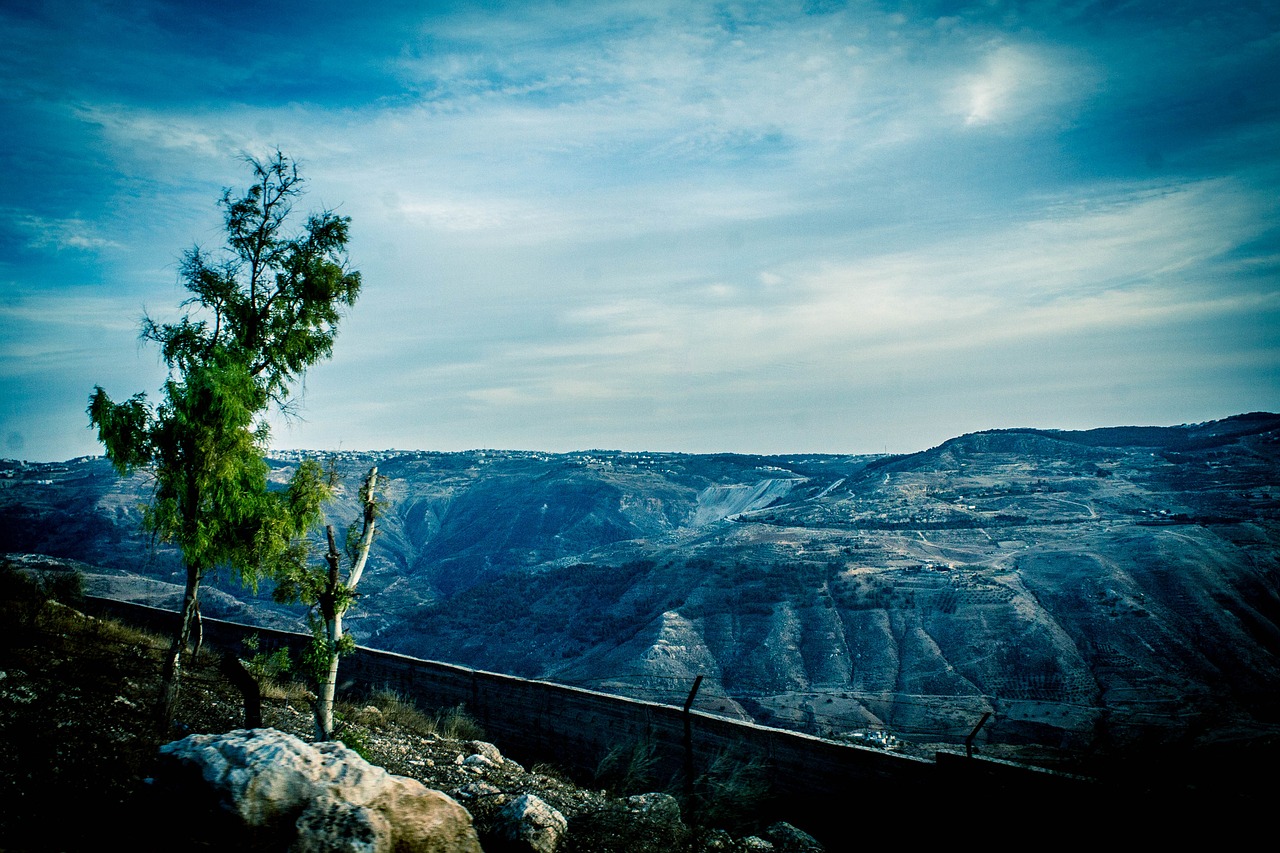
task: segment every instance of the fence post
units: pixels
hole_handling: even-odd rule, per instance
[[[689,694],[684,704],[682,713],[684,729],[684,761],[685,793],[686,803],[691,806],[694,794],[693,757],[691,709],[704,675],[699,674],[695,679]]]
[[[979,731],[991,716],[991,712],[985,712],[979,721],[970,733],[965,740],[966,756],[972,758],[973,752],[972,743]]]

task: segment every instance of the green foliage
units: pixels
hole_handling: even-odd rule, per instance
[[[151,432],[153,419],[153,414],[146,400],[145,392],[138,393],[125,402],[117,404],[112,401],[101,387],[97,386],[91,398],[87,412],[92,423],[98,426],[100,439],[106,447],[108,457],[118,472],[123,475],[137,468],[144,467],[150,463],[153,453]]]
[[[338,658],[355,650],[354,639],[342,631],[342,617],[359,597],[355,590],[366,565],[376,528],[378,488],[386,479],[378,477],[376,466],[370,470],[360,489],[361,517],[348,532],[346,549],[350,564],[349,573],[342,578],[341,561],[332,525],[326,527],[328,546],[324,564],[310,565],[303,551],[300,558],[281,568],[273,595],[277,601],[287,602],[302,601],[312,607],[308,618],[312,631],[312,640],[303,653],[303,669],[316,686],[318,698],[315,704],[317,730],[322,738],[332,736]],[[322,482],[322,472],[317,462],[308,461],[300,465],[294,479],[311,485],[303,494],[328,494],[337,482],[336,465],[331,465],[327,483]],[[303,505],[302,512],[321,511],[318,502]]]
[[[305,532],[317,522],[328,491],[310,468],[302,466],[285,493],[268,490],[268,467],[263,457],[269,432],[265,416],[271,402],[287,409],[290,384],[304,369],[331,354],[341,308],[353,305],[360,288],[360,274],[346,270],[347,219],[327,212],[310,216],[299,234],[288,236],[283,229],[302,186],[295,165],[279,151],[268,161],[249,160],[254,182],[243,197],[234,200],[229,190],[222,196],[227,242],[221,254],[214,257],[195,247],[183,255],[179,276],[191,295],[178,322],[163,324],[144,316],[141,337],[159,344],[169,372],[161,403],[153,410],[142,393],[116,404],[99,385],[90,397],[88,415],[118,472],[147,468],[155,477],[155,494],[143,522],[159,539],[181,548],[187,576],[182,615],[164,672],[159,715],[171,719],[177,698],[181,655],[198,608],[198,590],[204,574],[226,566],[255,591],[260,577],[280,575],[306,559]]]
[[[75,607],[81,606],[84,599],[84,577],[79,571],[68,569],[37,568],[31,572],[31,578],[42,596],[48,600]]]
[[[265,680],[278,681],[287,676],[292,669],[292,662],[288,649],[283,647],[270,652],[261,649],[261,640],[258,634],[249,634],[242,641],[242,646],[250,654],[245,663],[248,670],[253,677],[260,682]]]
[[[333,738],[355,752],[367,761],[372,761],[370,750],[371,744],[368,732],[356,726],[351,720],[339,715],[336,724]]]
[[[266,162],[247,158],[255,179],[243,197],[234,200],[229,189],[221,199],[228,244],[219,255],[209,255],[197,246],[183,254],[179,270],[185,286],[193,294],[187,305],[198,305],[201,311],[186,314],[178,323],[161,325],[148,318],[143,323],[143,337],[161,344],[166,363],[183,374],[206,363],[211,352],[225,350],[260,380],[262,390],[275,401],[287,399],[289,383],[307,368],[331,354],[342,307],[354,306],[361,287],[360,273],[346,270],[345,248],[349,237],[349,219],[326,210],[309,216],[301,232],[290,237],[282,231],[303,184],[295,163],[278,151]]]
[[[24,572],[11,562],[5,560],[0,566],[0,602],[6,610],[16,615],[18,624],[27,628],[34,623],[47,604],[48,598],[34,581]]]
[[[347,580],[331,574],[330,567],[323,564],[310,565],[305,558],[290,561],[277,576],[277,584],[273,591],[273,599],[283,603],[301,602],[313,607],[319,606],[323,615],[344,614],[360,596],[354,589],[367,556],[368,539],[372,536],[374,522],[385,505],[385,500],[376,497],[387,482],[387,477],[378,476],[375,469],[362,483],[359,492],[362,517],[351,524],[347,531],[345,549],[352,568]],[[322,503],[331,496],[337,484],[337,473],[333,466],[326,472],[316,460],[307,459],[300,464],[292,482],[299,485],[290,489],[291,511],[298,516],[319,518],[322,514]],[[352,646],[338,649],[342,654],[352,650]]]
[[[83,576],[77,571],[37,566],[25,569],[12,561],[4,560],[0,565],[0,599],[10,611],[16,614],[19,622],[29,627],[48,610],[50,601],[77,607],[83,601]]]
[[[144,514],[144,525],[162,540],[180,546],[187,564],[202,574],[221,565],[235,567],[243,583],[254,588],[261,574],[275,574],[306,556],[299,542],[302,533],[320,518],[320,507],[329,492],[310,467],[302,465],[284,494],[267,490],[268,467],[263,457],[266,428],[259,420],[268,402],[264,389],[245,366],[220,355],[164,383],[165,401],[154,413],[138,405],[141,394],[117,407],[99,386],[92,399],[89,410],[116,469],[127,471],[145,457],[155,476],[154,498]]]
[[[87,413],[118,472],[149,468],[156,478],[154,499],[145,516],[145,525],[163,541],[179,545],[189,570],[197,577],[220,566],[234,567],[247,586],[306,556],[297,539],[320,518],[319,508],[328,493],[322,478],[308,466],[302,466],[285,494],[267,490],[268,467],[262,457],[269,433],[264,416],[270,402],[286,405],[290,382],[309,366],[330,355],[341,308],[353,304],[360,290],[359,273],[346,271],[347,219],[327,212],[311,216],[300,233],[289,237],[283,230],[302,182],[293,163],[278,151],[270,161],[249,160],[255,182],[241,199],[222,196],[228,244],[217,258],[196,247],[184,254],[180,267],[181,282],[192,295],[183,305],[187,310],[177,322],[165,325],[144,317],[141,337],[159,344],[170,374],[162,389],[163,401],[153,409],[142,392],[118,404],[99,386],[91,396]]]
[[[329,662],[333,653],[333,649],[323,622],[312,615],[308,620],[312,635],[311,641],[304,647],[301,653],[301,671],[311,685],[316,686],[322,683],[328,670]]]

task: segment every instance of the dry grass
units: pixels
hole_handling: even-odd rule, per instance
[[[482,740],[486,737],[483,727],[466,712],[463,704],[439,712],[436,716],[437,733],[446,738],[463,741]]]
[[[407,730],[424,735],[437,733],[438,729],[435,719],[419,709],[413,701],[394,691],[385,689],[376,691],[370,696],[368,704],[378,709],[379,713],[377,718],[383,725],[397,725]]]
[[[658,763],[655,744],[651,738],[642,738],[631,741],[618,743],[600,761],[595,772],[595,783],[621,795],[630,795],[659,789],[655,773]]]

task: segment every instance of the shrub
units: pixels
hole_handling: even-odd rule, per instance
[[[654,791],[655,773],[657,765],[656,745],[651,737],[646,736],[632,741],[617,744],[606,753],[597,766],[595,773],[595,783],[616,793],[626,795]]]
[[[487,736],[482,726],[466,712],[463,703],[451,708],[437,713],[436,720],[437,731],[443,736],[458,740],[484,740]]]
[[[737,834],[744,834],[752,830],[770,789],[767,764],[762,756],[739,746],[721,750],[702,774],[695,779],[691,812],[696,823],[702,826],[723,827]]]
[[[532,765],[530,769],[530,773],[536,776],[546,777],[566,785],[572,785],[576,784],[571,775],[560,766],[543,762],[539,762]]]
[[[357,727],[349,720],[335,709],[335,728],[333,739],[355,752],[367,761],[373,760],[370,754],[370,739],[367,732]]]
[[[49,604],[55,602],[77,607],[83,602],[83,577],[78,571],[45,565],[25,566],[6,559],[0,566],[0,601],[9,612],[13,613],[18,624],[29,627],[50,611]]]
[[[260,681],[267,680],[282,680],[289,672],[292,666],[287,648],[282,647],[270,652],[261,649],[261,639],[256,633],[243,637],[242,645],[245,650],[252,653],[246,662],[246,667],[254,678]]]
[[[413,701],[392,690],[383,689],[374,692],[370,697],[370,704],[378,708],[383,722],[396,725],[419,734],[430,734],[438,732],[436,721],[419,709]]]

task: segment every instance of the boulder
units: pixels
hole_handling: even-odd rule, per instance
[[[775,847],[772,842],[754,835],[741,838],[737,846],[738,853],[775,853]]]
[[[625,839],[629,842],[624,849],[638,853],[669,853],[674,850],[688,850],[694,840],[692,832],[682,819],[679,802],[673,796],[663,793],[645,793],[618,799],[607,799],[591,807],[584,808],[573,815],[569,827],[570,836],[576,841],[579,837]]]
[[[386,816],[375,810],[359,806],[325,793],[311,803],[295,821],[296,837],[290,847],[291,853],[324,853],[329,850],[343,850],[352,853],[368,853],[388,849],[386,839],[391,838],[393,831]]]
[[[670,824],[676,824],[682,822],[682,817],[679,802],[671,795],[663,793],[647,793],[630,796],[624,800],[626,808],[632,813],[652,822]]]
[[[260,838],[264,833],[287,839],[293,852],[346,851],[353,853],[481,853],[470,814],[454,800],[407,777],[396,776],[369,763],[339,742],[312,744],[273,729],[242,729],[222,734],[193,735],[160,747],[164,765],[157,783],[176,785],[192,779],[215,798],[222,810],[233,815],[248,832]]]
[[[535,795],[526,793],[519,796],[506,805],[499,814],[495,834],[503,850],[519,850],[534,853],[555,853],[560,847],[568,829],[568,822],[565,816]]]
[[[716,828],[703,831],[694,848],[700,853],[730,853],[735,846],[731,835],[723,829]]]
[[[808,834],[787,822],[780,821],[771,825],[764,835],[774,846],[778,853],[825,853],[825,849],[822,844]]]

